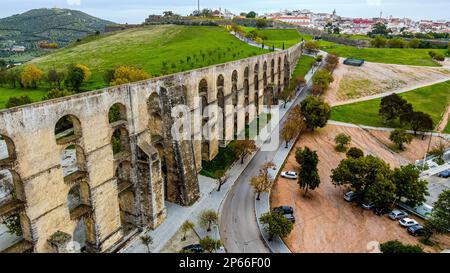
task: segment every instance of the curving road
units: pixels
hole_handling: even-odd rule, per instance
[[[255,176],[261,166],[268,161],[272,161],[277,151],[262,151],[258,150],[253,158],[239,177],[234,184],[223,203],[220,212],[220,221],[219,219],[220,235],[224,246],[229,253],[269,253],[270,251],[266,246],[262,237],[256,221],[255,210],[255,194],[249,182],[251,177]],[[295,100],[293,106],[304,100],[309,93],[311,88],[311,82],[308,82],[307,86],[302,90],[299,96]],[[280,127],[283,127],[288,115],[287,113],[280,121]],[[274,130],[273,134],[278,134],[280,130]],[[284,144],[281,140],[278,149]]]

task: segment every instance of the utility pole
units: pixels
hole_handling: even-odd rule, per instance
[[[200,0],[198,0],[198,16],[200,16]]]

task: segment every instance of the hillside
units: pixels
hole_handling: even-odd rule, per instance
[[[114,23],[97,18],[77,10],[63,9],[52,8],[54,9],[34,9],[23,13],[0,19],[0,48],[4,48],[13,45],[18,45],[25,46],[28,51],[37,51],[37,42],[42,41],[47,41],[56,42],[61,47],[89,34],[93,34],[97,31],[103,31],[104,27]]]
[[[108,86],[103,79],[106,71],[121,65],[127,65],[142,68],[154,77],[231,61],[270,52],[257,47],[251,46],[237,39],[222,27],[162,25],[136,28],[118,32],[89,36],[64,48],[47,55],[34,59],[30,62],[35,64],[46,73],[53,68],[63,72],[69,64],[83,64],[88,66],[92,72],[92,77],[80,87],[84,91],[97,89]],[[50,88],[44,79],[39,84],[39,89],[29,89],[13,88],[7,83],[0,84],[0,108],[4,107],[9,97],[28,95],[35,101],[40,100]],[[15,69],[23,69],[22,66]]]
[[[51,68],[64,69],[67,64],[76,63],[82,63],[88,66],[92,71],[92,78],[87,84],[86,89],[96,89],[104,86],[103,75],[106,70],[115,68],[120,65],[128,65],[142,68],[153,76],[173,73],[249,57],[267,52],[259,48],[250,46],[240,41],[230,34],[223,28],[219,27],[178,26],[171,25],[144,27],[126,30],[115,33],[95,36],[48,55],[33,60],[32,62],[45,71]]]

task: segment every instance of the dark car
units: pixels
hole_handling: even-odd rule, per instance
[[[189,251],[195,253],[202,253],[204,252],[203,247],[199,244],[194,244],[190,245],[183,247],[183,250]]]
[[[389,211],[389,209],[385,207],[375,207],[374,209],[374,213],[379,216],[381,216],[387,214]]]
[[[273,210],[273,212],[284,214],[293,214],[294,212],[293,208],[289,206],[281,206],[279,207],[275,207]]]
[[[446,170],[440,173],[439,174],[438,176],[442,178],[449,178],[450,176],[450,169],[449,169],[447,170]]]
[[[408,233],[414,236],[424,236],[426,232],[423,226],[419,225],[415,225],[407,228]]]
[[[284,214],[283,216],[290,221],[290,222],[295,223],[295,216],[292,214]]]

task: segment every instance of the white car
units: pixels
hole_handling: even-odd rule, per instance
[[[281,177],[287,178],[290,179],[298,179],[298,174],[296,172],[290,171],[286,171],[288,172],[281,172]]]
[[[403,227],[410,227],[416,225],[418,225],[418,222],[416,220],[409,218],[404,218],[400,220],[399,219],[399,224]]]
[[[389,216],[389,218],[393,220],[397,220],[402,219],[408,216],[409,215],[405,212],[401,210],[394,210],[390,212],[388,216]]]

